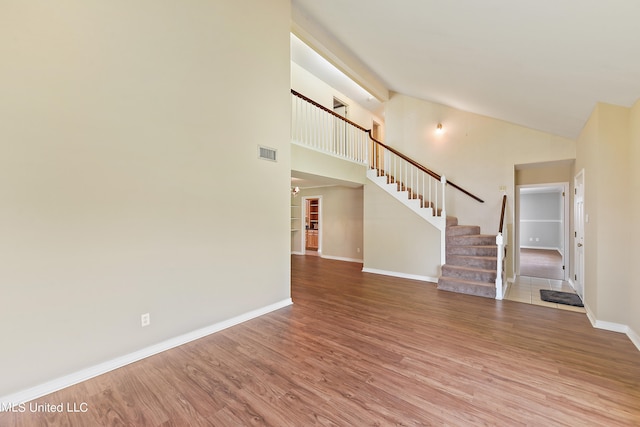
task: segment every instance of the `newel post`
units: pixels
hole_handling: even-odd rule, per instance
[[[441,176],[441,180],[442,192],[441,190],[442,197],[441,218],[442,222],[441,239],[441,265],[444,265],[446,262],[446,223],[447,225],[446,216],[445,196],[446,180],[446,176]]]

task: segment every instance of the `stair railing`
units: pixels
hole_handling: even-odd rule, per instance
[[[366,129],[299,93],[292,89],[291,136],[293,142],[321,152],[327,153],[340,158],[362,164],[368,164],[368,148],[369,135]]]
[[[506,275],[505,268],[505,261],[507,249],[507,233],[504,227],[504,222],[507,199],[507,194],[503,195],[498,233],[496,237],[497,253],[497,261],[496,290],[496,299],[502,300],[506,291],[505,280]]]
[[[397,184],[398,191],[407,191],[409,199],[418,199],[420,208],[432,209],[432,215],[446,217],[445,192],[447,181],[445,177],[439,175],[392,148],[370,136],[369,168],[376,171],[377,176],[385,176],[388,184]]]
[[[445,211],[444,186],[449,185],[477,201],[484,204],[483,200],[396,150],[373,138],[371,131],[351,121],[292,89],[292,105],[291,136],[292,142],[348,160],[367,165],[371,169],[376,169],[379,174],[391,175],[396,183],[407,191],[411,190],[411,195],[415,198],[420,198],[425,205],[431,203],[435,213]]]

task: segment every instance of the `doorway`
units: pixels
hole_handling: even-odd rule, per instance
[[[334,148],[335,154],[343,157],[348,155],[348,136],[349,128],[346,122],[335,117],[334,126]],[[333,97],[333,112],[346,119],[348,115],[348,105],[337,98]]]
[[[569,205],[567,201],[567,196],[569,189],[569,183],[551,183],[547,184],[525,185],[517,186],[518,196],[518,231],[516,235],[518,252],[518,270],[520,276],[532,277],[564,281],[568,279],[569,241]]]
[[[304,197],[302,201],[303,211],[303,216],[305,223],[303,247],[305,255],[321,255],[322,251],[322,237],[321,228],[322,224],[321,215],[321,196],[312,196],[310,197]]]

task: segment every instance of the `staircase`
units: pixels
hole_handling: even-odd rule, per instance
[[[456,217],[447,217],[445,234],[446,238],[446,262],[442,267],[441,276],[438,281],[437,289],[491,298],[496,298],[497,258],[496,235],[480,234],[480,227],[471,225],[459,225]]]
[[[506,232],[503,228],[506,200],[506,194],[503,198],[502,210],[498,235],[480,235],[480,226],[458,225],[458,218],[446,216],[445,194],[447,185],[483,204],[483,200],[389,146],[372,137],[370,131],[350,121],[292,89],[292,142],[334,156],[366,166],[368,180],[377,185],[440,231],[441,276],[438,281],[438,289],[491,298],[502,299],[504,295],[505,272],[504,267]],[[349,129],[349,132],[335,132],[336,128]]]

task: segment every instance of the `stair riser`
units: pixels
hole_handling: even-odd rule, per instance
[[[482,282],[489,283],[495,283],[497,272],[480,271],[474,270],[458,269],[453,266],[447,265],[446,264],[442,266],[442,276],[445,277],[457,278]]]
[[[448,237],[468,235],[480,235],[480,226],[454,226],[446,228],[446,236]]]
[[[448,291],[472,295],[490,298],[495,298],[496,294],[495,287],[470,285],[472,284],[459,283],[452,280],[448,280],[445,278],[441,278],[438,283],[437,289]]]
[[[472,246],[495,245],[495,236],[473,235],[469,235],[467,236],[451,236],[446,238],[447,242],[447,245],[462,246]]]
[[[452,265],[477,268],[488,270],[497,270],[497,262],[495,258],[490,257],[486,257],[480,258],[464,256],[447,254],[446,259],[446,263]]]

